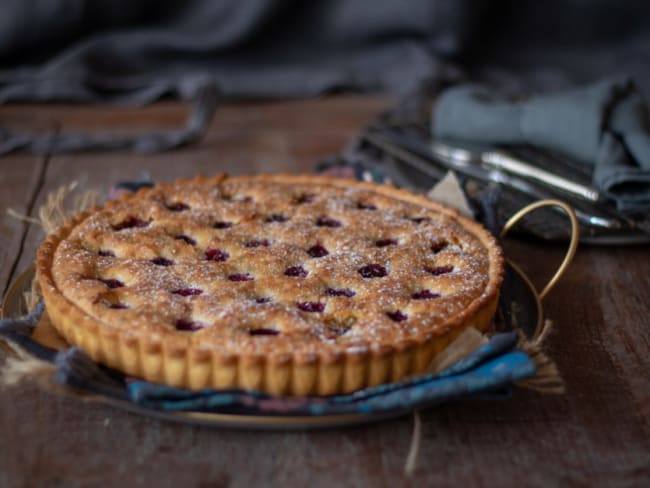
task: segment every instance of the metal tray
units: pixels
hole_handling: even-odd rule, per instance
[[[407,409],[397,409],[389,412],[356,414],[305,416],[229,414],[206,412],[169,412],[145,408],[130,402],[76,390],[73,394],[86,401],[98,402],[139,414],[164,420],[204,426],[266,430],[319,429],[366,424],[407,415],[420,408],[424,408],[429,405],[414,405]],[[571,209],[561,202],[549,201],[542,201],[523,209],[512,217],[504,228],[503,236],[524,216],[540,207],[549,206],[559,206],[565,209],[572,220],[574,235],[565,259],[547,285],[539,292],[526,275],[516,264],[506,259],[505,274],[501,292],[502,302],[500,306],[503,313],[503,328],[507,330],[520,329],[529,338],[533,339],[541,333],[544,319],[542,305],[542,300],[565,271],[575,252],[577,245],[577,223]],[[3,301],[0,318],[21,316],[27,312],[23,294],[30,290],[35,272],[32,266],[18,277],[9,289]]]

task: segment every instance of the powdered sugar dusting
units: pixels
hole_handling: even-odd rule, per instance
[[[289,184],[280,182],[231,179],[215,185],[189,183],[165,185],[136,200],[119,201],[85,219],[57,249],[52,273],[63,294],[94,318],[113,327],[153,334],[186,334],[187,340],[225,351],[284,352],[334,350],[344,343],[348,350],[363,349],[436,329],[483,295],[487,285],[490,262],[482,242],[450,216],[430,208],[367,189],[319,184]]]

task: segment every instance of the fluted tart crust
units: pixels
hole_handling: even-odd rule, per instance
[[[79,214],[48,237],[39,249],[37,259],[38,278],[52,323],[68,342],[84,349],[94,360],[146,380],[192,389],[241,387],[294,395],[330,395],[401,379],[425,369],[436,354],[468,326],[484,330],[490,325],[496,308],[503,271],[502,252],[494,239],[482,226],[426,198],[390,186],[308,175],[265,175],[234,177],[220,175],[159,184]]]

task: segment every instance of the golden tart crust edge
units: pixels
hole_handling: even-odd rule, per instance
[[[258,354],[226,354],[213,350],[193,348],[175,334],[152,337],[142,334],[129,333],[108,327],[91,317],[69,300],[58,290],[52,275],[52,265],[56,249],[78,224],[99,208],[80,213],[46,238],[38,250],[36,265],[38,279],[49,316],[54,326],[67,342],[81,348],[95,361],[136,377],[171,386],[191,389],[236,387],[261,390],[273,394],[300,395],[330,395],[350,392],[366,387],[399,380],[424,371],[435,356],[469,326],[485,332],[490,326],[498,304],[499,290],[503,276],[503,256],[495,238],[479,224],[427,198],[387,185],[380,185],[324,176],[279,174],[232,177],[239,181],[254,180],[261,183],[268,182],[291,184],[323,184],[343,188],[356,187],[429,208],[452,217],[485,246],[489,257],[489,276],[485,291],[464,310],[455,316],[441,330],[423,333],[395,343],[384,344],[361,351],[319,354],[299,354],[266,357]],[[211,177],[199,176],[193,179],[180,179],[171,184],[217,184],[228,176],[218,175]],[[146,188],[119,200],[137,198],[151,190]],[[102,208],[110,209],[114,202],[109,202]]]

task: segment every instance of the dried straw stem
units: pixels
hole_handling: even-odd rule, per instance
[[[5,343],[10,349],[13,355],[8,356],[1,372],[0,379],[0,384],[4,386],[12,386],[17,384],[26,379],[35,380],[42,382],[50,382],[55,369],[55,364],[36,358],[18,346],[10,342]]]
[[[535,376],[518,381],[517,385],[543,393],[550,394],[561,394],[565,393],[566,389],[564,381],[554,361],[547,356],[543,351],[542,346],[552,331],[553,326],[551,320],[546,320],[541,332],[538,337],[531,341],[527,340],[521,332],[518,347],[529,355],[534,362],[537,368],[537,372]]]

